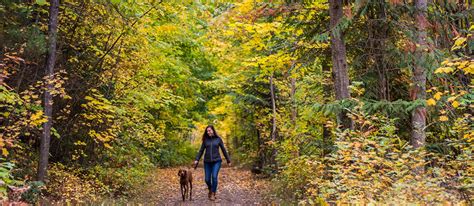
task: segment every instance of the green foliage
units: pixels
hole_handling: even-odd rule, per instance
[[[151,155],[154,163],[163,167],[166,167],[180,165],[189,165],[195,159],[196,152],[199,148],[195,146],[190,145],[188,142],[178,138],[168,138],[163,144],[158,151],[155,152]]]
[[[54,81],[53,124],[53,137],[51,147],[50,189],[48,194],[52,197],[75,202],[98,198],[103,195],[132,196],[154,166],[166,167],[191,163],[196,151],[190,140],[195,123],[207,116],[206,103],[216,92],[205,82],[212,79],[216,69],[204,49],[202,37],[208,20],[211,16],[206,5],[192,3],[183,5],[177,2],[140,1],[136,2],[112,1],[85,2],[80,0],[68,0],[61,3],[59,19],[58,43],[61,47],[55,70],[65,69],[50,80],[42,79],[44,65],[48,19],[47,2],[42,1],[26,2],[6,2],[7,8],[0,6],[0,19],[4,20],[0,34],[2,52],[0,66],[8,68],[0,73],[1,129],[0,147],[3,155],[25,168],[16,174],[20,179],[36,176],[31,166],[37,155],[28,151],[35,151],[41,135],[41,126],[46,120],[42,112],[41,97],[44,90],[44,81]],[[60,182],[51,179],[71,178],[70,182]],[[85,186],[75,189],[70,186],[76,184]]]
[[[47,184],[48,195],[52,198],[80,203],[106,196],[134,197],[154,167],[167,167],[190,164],[195,154],[203,128],[208,124],[214,124],[232,152],[233,159],[244,165],[254,167],[274,176],[279,194],[287,199],[304,204],[323,204],[328,201],[396,202],[394,196],[405,202],[439,203],[471,198],[472,192],[472,143],[474,136],[472,125],[473,82],[472,35],[472,8],[450,2],[429,2],[427,16],[427,45],[415,45],[418,29],[415,25],[413,5],[398,0],[345,2],[342,20],[335,28],[329,28],[328,4],[324,1],[265,1],[245,0],[236,2],[162,1],[147,0],[127,1],[102,1],[66,0],[61,2],[59,20],[57,73],[51,78],[44,78],[48,22],[48,1],[2,1],[0,8],[0,68],[0,148],[3,156],[0,174],[5,184],[19,184],[18,179],[31,179],[35,174],[38,147],[43,125],[48,119],[43,115],[42,100],[46,82],[52,83],[54,96],[50,178]],[[335,102],[331,72],[330,32],[344,32],[350,80],[351,98]],[[407,146],[411,131],[410,122],[411,112],[418,106],[427,106],[426,149],[413,150]],[[415,65],[426,68],[428,87],[426,100],[413,101],[413,69]],[[356,123],[353,131],[340,131],[335,125],[337,114],[347,110]],[[36,201],[38,187],[24,197],[32,204]],[[427,58],[416,58],[414,52],[429,51]],[[416,173],[421,167],[425,173]]]
[[[279,175],[275,179],[282,191],[289,189],[296,192],[291,194],[281,193],[284,198],[297,200],[304,204],[312,204],[316,202],[332,202],[336,203],[353,202],[374,202],[435,203],[468,201],[471,194],[466,190],[470,183],[469,177],[472,172],[467,166],[467,162],[462,163],[447,156],[420,150],[413,150],[397,137],[394,121],[379,114],[373,115],[367,115],[360,112],[361,106],[352,111],[352,117],[355,123],[355,130],[336,131],[337,139],[335,143],[337,150],[329,155],[322,158],[315,156],[300,156],[294,161],[287,163]],[[469,155],[471,149],[462,146],[461,154]],[[470,157],[459,155],[465,161],[472,162]],[[424,168],[424,173],[420,172],[420,168]]]
[[[20,181],[16,180],[14,176],[13,178],[12,172],[14,165],[13,163],[4,161],[3,157],[2,159],[1,157],[0,160],[2,161],[0,164],[0,179],[2,182],[2,184],[0,186],[0,196],[2,199],[6,197],[7,195],[7,186],[10,185],[15,185],[20,183]]]
[[[42,191],[44,187],[45,186],[43,182],[37,181],[33,181],[28,183],[29,189],[21,195],[21,200],[22,200],[30,204],[34,204],[37,203],[42,193]]]

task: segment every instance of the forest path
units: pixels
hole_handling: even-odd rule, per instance
[[[248,170],[240,169],[233,167],[227,167],[223,166],[219,173],[219,179],[218,188],[215,201],[210,201],[207,196],[207,187],[204,181],[204,172],[203,168],[191,169],[193,172],[193,200],[182,201],[182,199],[179,188],[179,178],[177,174],[180,167],[160,169],[156,169],[150,177],[144,191],[139,195],[138,200],[146,204],[161,205],[255,205],[270,204],[268,195],[271,188],[271,184],[269,180],[257,178]]]

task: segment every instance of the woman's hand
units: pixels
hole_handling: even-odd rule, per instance
[[[193,167],[197,168],[196,167],[198,163],[199,162],[195,160],[193,166]]]
[[[226,163],[228,164],[227,165],[230,167],[232,165],[230,161]]]

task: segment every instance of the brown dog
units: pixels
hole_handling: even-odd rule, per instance
[[[192,182],[193,178],[192,177],[192,173],[190,170],[180,169],[178,173],[178,175],[180,178],[180,184],[181,194],[184,202],[188,192],[189,190],[189,200],[192,200]]]

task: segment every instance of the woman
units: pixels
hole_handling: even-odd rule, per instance
[[[218,179],[218,173],[220,169],[222,160],[219,151],[219,147],[220,147],[227,161],[227,163],[230,167],[231,163],[228,153],[225,148],[222,140],[217,134],[213,126],[211,125],[206,127],[202,140],[202,144],[194,162],[194,164],[196,167],[205,149],[204,161],[205,181],[208,187],[209,192],[208,197],[212,201],[216,199],[216,194]]]

